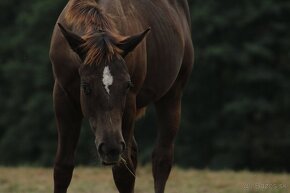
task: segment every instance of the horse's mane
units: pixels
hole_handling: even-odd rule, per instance
[[[106,13],[106,14],[102,12],[104,11],[100,8],[95,0],[72,0],[69,3],[68,9],[66,13],[65,17],[68,23],[78,29],[83,27],[86,26],[86,31],[89,32],[92,30],[97,30],[95,29],[104,30],[113,30],[115,26],[110,15]]]
[[[99,64],[105,62],[111,61],[114,56],[119,55],[116,53],[120,53],[120,49],[114,44],[118,41],[115,39],[119,36],[113,34],[112,32],[116,30],[112,17],[108,14],[103,12],[104,11],[100,8],[95,0],[79,1],[81,0],[71,0],[71,1],[65,16],[66,20],[70,26],[75,29],[84,31],[84,35],[82,37],[86,42],[81,46],[87,54],[84,63],[87,64]]]

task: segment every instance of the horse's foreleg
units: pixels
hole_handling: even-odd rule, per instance
[[[163,193],[165,188],[166,182],[169,176],[171,169],[173,161],[174,141],[177,132],[179,127],[180,120],[181,102],[180,91],[178,92],[171,91],[168,94],[155,104],[157,112],[158,118],[158,134],[156,144],[152,156],[152,168],[154,180],[155,193]]]
[[[54,193],[66,193],[71,180],[74,167],[74,163],[75,151],[77,144],[79,136],[81,124],[82,116],[80,110],[78,107],[78,102],[70,96],[56,83],[54,89],[54,105],[57,123],[58,133],[58,145],[56,157],[54,167]]]
[[[137,147],[135,143],[132,143],[132,147],[128,151],[124,153],[122,157],[123,161],[122,161],[117,165],[112,168],[114,180],[116,186],[120,193],[133,193],[134,191],[135,180],[135,176],[137,164]]]
[[[137,144],[134,138],[134,128],[135,116],[136,110],[135,97],[128,95],[127,98],[127,103],[122,122],[122,129],[123,137],[126,143],[126,149],[124,153],[122,155],[122,159],[120,163],[112,168],[114,180],[117,187],[120,193],[133,193],[134,191],[135,179],[135,174],[137,166]]]

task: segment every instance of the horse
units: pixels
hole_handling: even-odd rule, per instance
[[[96,150],[103,165],[111,166],[115,185],[120,193],[133,193],[134,189],[138,150],[136,141],[134,137],[134,126],[136,121],[145,114],[147,106],[153,104],[156,110],[158,118],[157,139],[152,155],[152,168],[155,193],[163,193],[173,164],[174,143],[180,124],[182,94],[192,70],[194,58],[194,51],[191,36],[191,25],[189,8],[187,0],[69,0],[57,19],[52,36],[49,55],[51,60],[54,78],[53,101],[58,133],[58,143],[56,156],[54,164],[54,193],[66,193],[71,180],[74,167],[75,153],[83,119],[87,119],[95,136]]]

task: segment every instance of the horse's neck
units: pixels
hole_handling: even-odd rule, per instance
[[[136,10],[133,2],[139,0],[70,0],[69,3],[67,12],[65,16],[70,25],[74,27],[80,34],[84,34],[96,29],[92,26],[99,28],[98,25],[102,27],[109,23],[111,27],[107,28],[102,28],[102,30],[109,31],[113,33],[120,33],[124,35],[130,34],[134,32],[134,29],[139,29],[134,26],[139,24],[136,14]],[[89,15],[95,12],[97,16],[99,12],[99,17],[95,17],[98,19],[93,19]],[[84,30],[83,26],[87,26]]]
[[[123,26],[125,29],[127,24],[128,26],[128,13],[132,14],[134,12],[130,10],[134,8],[132,2],[137,0],[98,0],[98,3],[99,5],[105,13],[106,14],[113,16],[112,18],[113,20],[112,22],[116,24],[117,30],[118,31],[124,31],[122,30]],[[132,20],[129,21],[132,22]]]

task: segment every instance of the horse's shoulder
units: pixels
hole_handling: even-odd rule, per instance
[[[179,0],[178,3],[180,6],[183,12],[185,13],[187,21],[188,21],[189,25],[190,25],[191,22],[190,17],[190,13],[189,6],[187,0]]]

